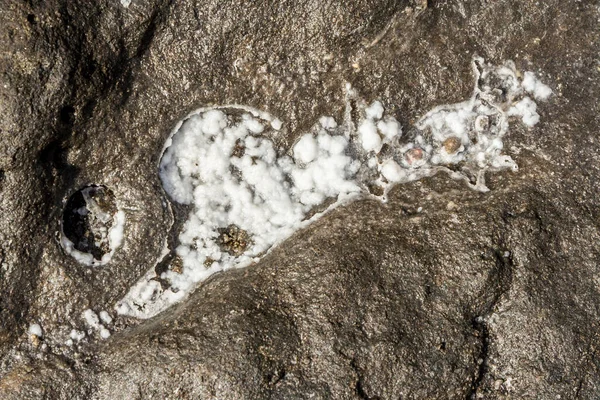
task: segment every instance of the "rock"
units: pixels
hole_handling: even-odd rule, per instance
[[[231,225],[226,228],[219,228],[220,235],[217,240],[220,246],[225,252],[236,255],[242,254],[251,242],[251,238],[246,231],[234,225]]]
[[[417,167],[423,164],[426,154],[423,149],[416,147],[407,151],[404,156],[404,161],[407,166]]]
[[[600,9],[589,2],[460,1],[398,2],[367,0],[340,3],[277,1],[263,8],[238,1],[73,2],[54,0],[35,4],[6,1],[1,3],[0,185],[0,399],[231,398],[597,398],[600,394],[600,283],[599,142],[595,136],[598,124],[600,87],[597,65]],[[488,193],[475,192],[444,174],[393,188],[386,204],[366,199],[337,209],[278,246],[254,266],[211,276],[186,301],[147,321],[118,317],[108,327],[112,336],[104,341],[94,329],[67,345],[71,330],[88,330],[81,316],[83,310],[111,311],[132,285],[158,261],[183,208],[168,203],[156,171],[164,143],[178,120],[199,107],[216,104],[243,104],[265,110],[286,122],[276,141],[287,149],[323,115],[344,116],[344,86],[347,82],[369,103],[378,99],[406,130],[431,107],[466,100],[472,91],[471,59],[475,54],[497,64],[512,59],[519,71],[533,71],[555,92],[547,102],[537,104],[541,122],[531,129],[516,122],[506,138],[505,152],[516,160],[520,171],[487,174]],[[68,255],[60,245],[61,220],[69,197],[87,185],[101,185],[114,194],[114,202],[127,216],[123,243],[106,265],[85,267]],[[43,328],[44,338],[34,347],[26,330],[34,321]]]
[[[460,148],[461,144],[460,139],[456,137],[450,137],[443,142],[443,146],[445,150],[448,154],[453,154],[457,152]]]

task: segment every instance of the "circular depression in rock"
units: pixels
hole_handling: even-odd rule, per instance
[[[67,201],[63,212],[61,224],[61,244],[67,253],[83,264],[90,266],[104,265],[110,261],[115,251],[120,245],[122,241],[125,218],[123,212],[119,210],[114,193],[104,185],[88,185],[73,193]]]

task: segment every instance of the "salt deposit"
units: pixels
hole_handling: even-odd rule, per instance
[[[535,102],[524,94],[529,91],[537,99],[547,98],[549,88],[527,73],[524,81],[519,80],[514,64],[509,62],[501,66],[491,66],[476,58],[474,62],[475,87],[472,97],[461,103],[436,107],[419,120],[410,134],[403,135],[401,126],[393,116],[387,115],[381,102],[364,103],[351,88],[347,88],[348,103],[344,121],[336,121],[331,117],[322,117],[312,130],[301,135],[289,149],[276,147],[276,139],[284,125],[280,120],[267,113],[241,106],[203,108],[192,113],[177,126],[166,143],[159,170],[164,189],[172,200],[190,207],[190,213],[179,235],[177,248],[172,249],[172,266],[159,277],[170,285],[165,289],[155,279],[154,269],[150,270],[115,307],[118,313],[147,319],[181,300],[201,282],[216,272],[248,266],[256,262],[272,248],[331,209],[350,201],[370,196],[386,202],[388,192],[394,185],[412,181],[444,171],[452,178],[464,180],[474,190],[487,191],[484,178],[486,172],[506,169],[517,170],[517,165],[509,155],[503,154],[503,138],[509,129],[509,117],[517,116],[529,127],[540,121]],[[352,121],[351,103],[358,104],[359,121]],[[327,201],[331,203],[327,210],[317,213],[310,212]]]

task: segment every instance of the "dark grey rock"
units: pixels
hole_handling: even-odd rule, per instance
[[[88,2],[48,1],[40,3],[3,1],[0,14],[0,115],[0,399],[250,398],[577,398],[592,399],[600,396],[600,320],[599,181],[600,9],[596,2],[560,1],[388,1],[320,2],[276,1],[261,5],[238,1],[133,2],[128,8],[109,0]],[[349,82],[369,101],[378,97],[406,128],[432,106],[468,99],[472,86],[470,62],[475,53],[496,64],[511,58],[521,70],[537,70],[556,95],[538,108],[543,120],[531,130],[515,123],[504,144],[521,169],[488,176],[489,194],[476,193],[443,175],[395,188],[387,205],[365,200],[339,209],[292,237],[253,267],[212,276],[183,304],[147,321],[119,318],[109,341],[92,340],[70,348],[61,339],[73,328],[82,328],[82,310],[110,310],[132,284],[156,262],[173,219],[156,173],[163,142],[178,119],[199,106],[232,103],[251,105],[279,116],[289,124],[282,145],[288,145],[321,115],[342,115],[344,82]],[[127,212],[126,242],[107,267],[83,268],[61,250],[57,236],[65,202],[75,191],[88,184],[106,185]],[[28,337],[27,328],[33,321],[42,324],[45,336],[38,341]]]

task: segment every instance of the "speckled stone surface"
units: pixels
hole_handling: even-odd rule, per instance
[[[219,399],[306,398],[339,399],[486,398],[592,399],[600,397],[600,237],[599,188],[600,4],[593,1],[316,1],[134,1],[126,8],[118,0],[25,2],[5,0],[0,6],[0,399]],[[322,115],[343,115],[343,87],[348,81],[367,102],[378,98],[406,129],[432,107],[469,98],[472,87],[471,60],[476,54],[495,64],[512,59],[520,71],[533,71],[555,91],[552,99],[537,106],[542,121],[531,129],[515,122],[505,140],[505,151],[519,163],[519,171],[488,175],[489,193],[478,193],[442,174],[394,188],[387,204],[365,200],[338,209],[284,242],[255,266],[212,276],[185,302],[147,321],[118,317],[110,326],[112,337],[102,341],[96,332],[72,347],[64,344],[72,329],[85,330],[81,314],[85,309],[112,311],[115,304],[158,259],[174,218],[158,179],[157,166],[165,139],[178,120],[197,107],[219,104],[244,104],[267,111],[287,122],[280,145],[289,146]],[[108,265],[97,268],[82,267],[61,249],[58,236],[63,209],[69,196],[87,184],[107,185],[127,216],[124,243]],[[27,331],[31,323],[40,323],[44,336],[33,339]]]

